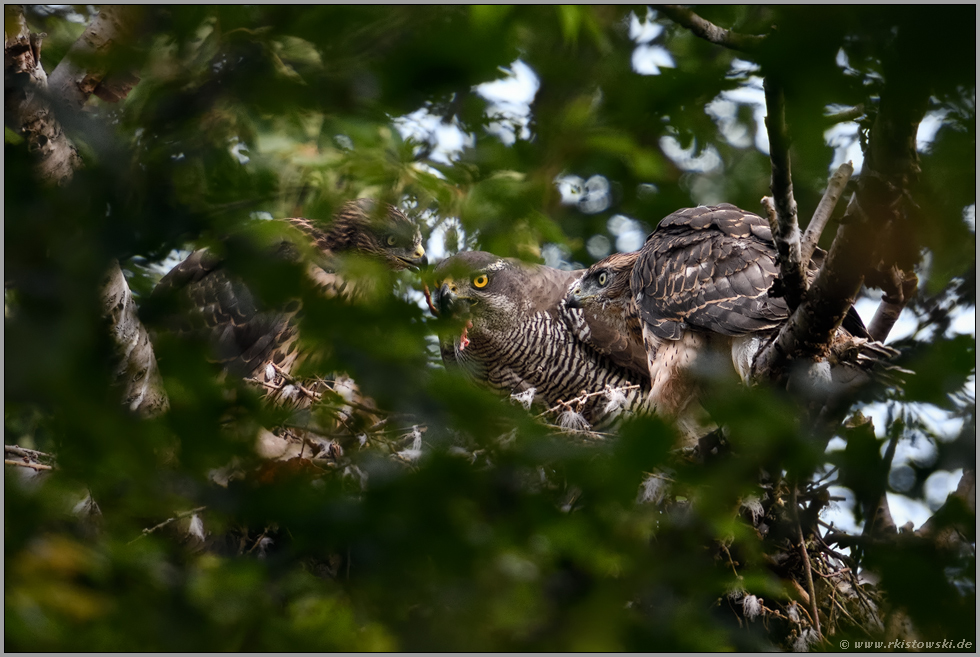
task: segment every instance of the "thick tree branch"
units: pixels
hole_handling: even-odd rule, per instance
[[[704,19],[688,8],[678,5],[655,5],[654,7],[676,23],[688,29],[697,36],[710,42],[730,49],[745,52],[753,52],[758,50],[767,38],[763,35],[746,35],[722,28]]]
[[[894,296],[887,291],[882,296],[882,300],[868,328],[869,333],[873,339],[883,342],[888,336],[898,319],[902,311],[908,302],[917,293],[918,279],[914,272],[904,272],[897,267],[893,267],[893,271],[896,277],[900,277],[901,282],[891,287],[900,291],[900,295]]]
[[[799,306],[806,292],[806,280],[803,273],[800,238],[796,204],[793,193],[789,149],[789,139],[785,119],[785,106],[782,88],[771,76],[765,76],[764,85],[767,109],[766,124],[770,144],[771,176],[771,190],[775,212],[775,221],[771,227],[779,259],[783,294],[791,310]]]
[[[853,172],[853,166],[851,162],[846,162],[840,166],[830,178],[827,188],[810,221],[801,242],[801,258],[804,269],[811,260],[813,253],[816,249],[823,231],[827,224]]]
[[[882,258],[892,259],[892,251],[898,253],[901,245],[891,244],[892,239],[908,241],[905,214],[912,210],[906,203],[908,190],[917,182],[919,170],[915,141],[918,125],[924,115],[929,97],[929,89],[926,80],[904,78],[896,66],[888,78],[881,96],[880,108],[869,137],[868,151],[857,192],[851,199],[827,258],[805,299],[770,343],[760,351],[753,366],[755,376],[782,377],[789,360],[815,357],[825,353],[833,335],[856,298],[867,272],[881,267]]]
[[[5,125],[26,139],[29,151],[34,155],[38,172],[41,178],[59,184],[67,182],[81,162],[74,145],[68,140],[47,101],[48,79],[40,63],[41,36],[29,32],[21,5],[8,5],[4,7],[5,15],[5,98],[4,117]]]
[[[105,63],[114,47],[116,51],[133,41],[145,8],[138,5],[103,5],[98,14],[61,61],[49,77],[49,87],[53,97],[60,99],[71,109],[80,109],[93,94],[108,102],[117,102],[125,97],[139,80],[136,70],[108,71]],[[114,52],[115,58],[120,60],[119,53]]]
[[[79,108],[84,102],[77,85],[68,83],[78,79],[79,71],[73,62],[58,67],[59,88],[49,90],[47,77],[40,63],[40,38],[29,33],[21,6],[7,6],[5,10],[5,26],[16,26],[19,32],[15,34],[5,33],[5,123],[23,135],[35,157],[39,179],[58,185],[68,183],[81,162],[74,146],[66,136],[49,102],[52,97],[70,107]],[[132,296],[118,263],[112,261],[102,290],[103,310],[115,349],[115,381],[130,409],[146,416],[155,415],[165,410],[168,404],[148,335],[138,318]],[[119,41],[123,36],[117,10],[109,10],[105,18],[97,18],[82,35],[72,50],[78,52],[88,52],[94,43],[108,44]]]
[[[863,103],[834,113],[824,116],[826,123],[830,125],[854,120],[859,118],[865,114],[865,108]]]

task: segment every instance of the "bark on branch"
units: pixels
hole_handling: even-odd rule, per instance
[[[656,9],[678,24],[688,29],[697,36],[710,42],[730,49],[745,52],[753,52],[758,50],[767,38],[763,35],[748,35],[735,32],[718,26],[706,20],[688,8],[678,5],[655,5]]]
[[[806,280],[804,276],[796,202],[793,193],[789,148],[789,139],[785,118],[785,105],[782,87],[770,76],[766,76],[764,84],[767,112],[765,121],[770,142],[771,180],[770,188],[773,200],[775,219],[771,227],[779,259],[783,294],[791,310],[799,306],[806,293]]]
[[[801,258],[804,268],[809,263],[816,248],[823,231],[827,224],[853,172],[852,162],[846,162],[839,167],[829,180],[828,186],[809,223],[801,242]]]
[[[26,139],[29,151],[34,155],[39,176],[56,184],[63,184],[69,180],[81,162],[76,149],[64,133],[48,102],[48,80],[40,62],[41,35],[30,33],[20,5],[6,5],[5,10],[5,96],[4,119],[5,125]],[[9,28],[17,32],[6,32]]]
[[[49,77],[49,86],[53,97],[61,100],[71,109],[80,109],[92,94],[108,102],[117,102],[125,97],[140,79],[136,70],[119,70],[111,71],[106,68],[106,62],[113,49],[127,48],[134,40],[146,8],[136,5],[104,5],[88,27],[77,40]],[[119,52],[114,54],[119,60]]]
[[[888,77],[869,139],[868,151],[857,192],[851,199],[827,258],[805,299],[772,341],[758,355],[753,366],[754,375],[761,377],[781,377],[789,361],[823,355],[833,335],[856,298],[866,274],[882,269],[882,259],[892,259],[891,253],[897,250],[890,240],[909,240],[904,229],[907,225],[906,214],[912,210],[907,203],[908,192],[917,182],[919,171],[915,142],[918,125],[925,113],[929,96],[928,83],[920,79],[911,80],[900,74],[900,66],[895,66]]]

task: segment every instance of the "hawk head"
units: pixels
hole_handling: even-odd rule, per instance
[[[556,317],[559,310],[559,304],[573,278],[578,278],[581,272],[569,272],[532,264],[509,258],[503,258],[487,252],[472,251],[457,254],[439,264],[434,271],[437,288],[432,296],[434,308],[444,317],[457,319],[465,324],[462,335],[457,338],[460,348],[465,349],[469,339],[478,340],[491,333],[498,336],[520,329],[535,313],[544,312]]]
[[[514,323],[521,314],[524,298],[524,265],[518,261],[503,258],[487,252],[472,251],[458,254],[440,263],[434,271],[437,288],[433,295],[433,304],[441,316],[462,321],[467,325],[463,331],[462,348],[468,344],[466,333],[469,328],[478,333],[485,330],[501,330]]]
[[[329,254],[339,254],[345,252],[354,252],[381,259],[390,269],[399,270],[409,268],[417,270],[428,263],[418,226],[402,212],[390,204],[379,203],[372,199],[363,198],[345,203],[325,230],[315,226],[307,219],[289,219],[291,223],[312,237],[315,245],[320,251]]]
[[[621,308],[631,301],[630,277],[638,252],[616,253],[596,263],[586,271],[582,278],[571,285],[565,300],[566,306],[570,308],[580,308],[587,312],[600,309],[605,310],[610,304]]]

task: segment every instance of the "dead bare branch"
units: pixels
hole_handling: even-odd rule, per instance
[[[854,120],[859,118],[865,114],[865,107],[863,103],[834,113],[826,115],[822,118],[830,125]]]
[[[208,507],[202,506],[183,512],[179,513],[172,517],[150,528],[144,528],[141,534],[128,543],[127,545],[130,545],[143,538],[161,529],[178,520],[191,516],[204,510]]]
[[[811,620],[818,637],[823,638],[821,630],[818,608],[815,590],[813,582],[812,570],[805,538],[800,519],[798,496],[797,491],[798,485],[795,481],[792,483],[791,496],[791,502],[795,519],[799,547],[803,561],[806,581]]]
[[[746,35],[722,28],[706,20],[688,8],[678,5],[655,5],[654,7],[676,23],[688,29],[697,36],[710,42],[730,49],[745,52],[755,52],[762,46],[766,37],[762,35]]]
[[[44,452],[13,445],[4,445],[4,452],[7,453],[38,461],[45,459],[54,460],[53,456]]]
[[[801,259],[803,267],[806,267],[818,245],[821,235],[829,220],[853,172],[853,164],[849,161],[840,166],[830,178],[827,188],[808,225],[801,241]]]
[[[26,461],[20,461],[5,459],[5,465],[15,466],[29,468],[39,471],[44,470],[53,470],[52,466]]]

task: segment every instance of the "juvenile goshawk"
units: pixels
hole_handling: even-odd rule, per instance
[[[182,329],[205,332],[210,342],[214,358],[232,375],[258,380],[273,389],[282,389],[283,385],[271,384],[290,372],[302,357],[298,345],[297,317],[302,303],[295,299],[279,307],[265,307],[242,280],[228,272],[222,259],[204,248],[193,253],[161,279],[153,295],[179,294],[189,301],[191,316],[181,323]],[[421,267],[427,263],[418,226],[395,207],[368,199],[359,199],[345,203],[327,226],[322,226],[307,218],[284,219],[284,235],[273,245],[274,257],[294,262],[306,261],[306,273],[321,293],[328,297],[355,298],[359,293],[356,282],[346,279],[337,269],[344,254],[358,254],[376,259],[392,270]]]
[[[762,343],[791,315],[785,299],[772,293],[779,274],[777,254],[767,220],[729,204],[679,210],[663,219],[638,252],[613,255],[593,265],[570,290],[566,305],[580,308],[593,327],[602,326],[602,331],[580,329],[580,337],[600,350],[612,348],[633,352],[640,347],[646,355],[651,387],[649,402],[653,411],[687,420],[691,431],[703,420],[696,406],[698,392],[689,371],[697,358],[713,351],[729,358],[742,381],[750,379],[752,362]],[[851,309],[838,338],[876,356],[888,355],[887,349],[871,343],[858,315]],[[808,266],[807,277],[813,279],[825,254],[818,249]],[[855,364],[867,365],[873,359],[856,356]]]

